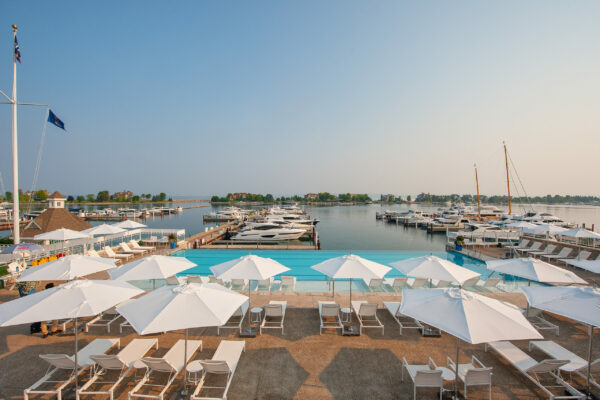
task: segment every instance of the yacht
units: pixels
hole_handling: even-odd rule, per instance
[[[244,229],[240,231],[230,239],[236,241],[265,242],[274,242],[298,239],[307,232],[303,229],[274,228],[266,225],[265,226],[248,229]]]

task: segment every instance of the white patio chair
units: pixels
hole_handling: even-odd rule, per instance
[[[242,330],[242,325],[246,314],[248,310],[250,304],[248,300],[242,304],[232,315],[228,321],[223,325],[217,327],[219,336],[221,329],[238,329],[241,334]]]
[[[322,334],[323,329],[343,329],[340,313],[340,306],[336,303],[332,301],[320,301],[318,302],[320,321],[320,334]]]
[[[489,386],[489,400],[492,399],[491,391],[492,385],[492,367],[487,367],[474,356],[472,356],[471,363],[458,365],[458,370],[457,372],[456,363],[449,357],[447,357],[447,368],[458,374],[458,378],[464,383],[464,397],[467,398],[467,390],[468,386]]]
[[[403,329],[412,329],[423,330],[423,324],[419,321],[415,319],[402,314],[399,312],[401,304],[401,302],[383,302],[384,306],[389,312],[397,323],[398,322],[400,335],[402,335]]]
[[[260,326],[260,333],[262,334],[262,329],[281,329],[282,336],[284,333],[284,324],[287,301],[275,301],[271,300],[269,303],[263,306],[264,314],[262,322]]]
[[[416,400],[417,388],[420,387],[439,388],[440,392],[439,396],[440,400],[442,399],[443,387],[443,383],[442,372],[430,357],[426,365],[416,364],[412,365],[407,362],[406,357],[402,357],[402,368],[401,381],[404,382],[405,370],[413,382],[413,399]]]
[[[199,382],[189,400],[225,399],[226,399],[228,390],[232,381],[235,371],[242,354],[245,350],[245,341],[233,341],[223,340],[219,345],[211,360],[201,360],[200,362],[203,368],[202,373],[202,377]],[[226,375],[226,382],[225,386],[207,386],[207,381],[210,375]],[[201,392],[206,389],[212,391],[218,390],[223,392],[218,397],[214,395],[206,396],[201,395]]]
[[[381,329],[382,336],[384,333],[384,326],[378,318],[376,313],[378,304],[374,303],[369,303],[366,301],[352,301],[352,307],[357,316],[359,323],[360,328],[359,329],[360,334],[362,334],[363,328],[374,328]]]

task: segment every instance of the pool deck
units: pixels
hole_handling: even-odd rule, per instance
[[[396,323],[385,309],[380,309],[377,314],[386,328],[383,336],[380,330],[366,330],[360,337],[343,337],[332,329],[319,336],[319,319],[316,305],[319,300],[334,300],[343,306],[348,305],[349,293],[337,293],[334,298],[330,293],[295,293],[279,292],[265,294],[251,293],[252,306],[260,306],[272,300],[286,300],[288,304],[285,321],[285,336],[275,329],[246,341],[246,351],[242,356],[231,385],[228,398],[232,400],[239,399],[412,399],[412,386],[409,380],[401,382],[401,361],[404,356],[410,363],[425,363],[430,356],[440,366],[446,366],[446,357],[455,355],[456,338],[444,333],[441,338],[423,338],[415,330],[407,330],[401,337]],[[37,355],[45,353],[73,353],[73,335],[59,335],[46,338],[29,334],[29,325],[0,328],[0,399],[21,399],[23,390],[42,376],[47,368]],[[465,361],[475,354],[486,366],[493,367],[492,399],[542,399],[542,394],[526,379],[492,353],[485,353],[483,345],[469,345],[463,342],[461,346],[460,361]],[[549,316],[550,321],[560,326],[561,336],[545,333],[547,338],[555,341],[586,358],[587,334],[585,327],[560,318]],[[242,340],[232,329],[218,336],[215,328],[190,329],[190,339],[203,339],[204,350],[195,355],[194,359],[211,358],[221,339]],[[90,332],[80,335],[81,344],[97,337],[120,337],[122,346],[138,336],[131,330],[108,334],[102,328],[91,328]],[[382,305],[382,301],[400,301],[402,295],[391,293],[353,293],[353,300],[365,299]],[[172,332],[148,337],[158,337],[160,349],[151,355],[160,356],[177,340],[183,338],[182,332]],[[524,296],[519,293],[492,293],[484,295],[508,301],[523,308],[526,304]],[[127,393],[135,383],[131,374],[118,389],[115,398],[121,400],[127,399]],[[487,399],[487,389],[474,387],[469,389],[469,399]],[[165,399],[182,399],[178,392],[183,380],[181,374]],[[18,296],[15,291],[0,290],[0,301],[5,302]],[[419,389],[418,398],[438,399],[434,390]],[[540,352],[531,352],[532,356],[539,361],[545,358]],[[515,342],[527,352],[527,342]],[[599,357],[600,351],[595,345],[594,359]],[[452,389],[452,382],[446,382],[445,388]],[[595,342],[599,340],[597,332]]]

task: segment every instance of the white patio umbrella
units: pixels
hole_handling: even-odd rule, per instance
[[[513,228],[521,231],[525,229],[529,229],[536,228],[538,225],[525,221],[517,221],[519,222],[514,222],[506,225],[507,228]]]
[[[56,230],[40,234],[34,236],[34,240],[44,240],[65,241],[69,240],[78,239],[88,238],[89,235],[81,232],[68,229],[65,228],[61,228]]]
[[[259,257],[255,255],[250,254],[239,258],[232,260],[210,267],[210,269],[217,279],[228,280],[235,279],[262,280],[270,278],[274,276],[290,270],[289,268],[270,258]],[[250,281],[248,287],[248,296],[250,296]]]
[[[569,264],[579,268],[587,270],[594,273],[600,274],[600,259],[595,259],[597,260],[578,260],[570,261]]]
[[[112,226],[125,229],[130,229],[143,228],[148,226],[132,220],[125,220],[114,224],[112,224]]]
[[[351,309],[352,285],[352,279],[362,279],[366,281],[373,279],[379,279],[383,278],[385,274],[392,269],[385,265],[377,263],[353,254],[349,254],[326,260],[318,264],[311,266],[311,268],[328,276],[333,279],[350,279],[350,307]]]
[[[113,225],[105,224],[101,224],[80,232],[90,235],[103,235],[116,234],[126,232],[126,230],[122,228]]]
[[[488,270],[519,277],[532,281],[554,284],[587,284],[587,282],[579,277],[574,273],[537,259],[529,257],[530,258],[517,258],[511,259],[486,261]]]
[[[588,351],[587,388],[589,394],[590,388],[590,382],[592,350],[593,327],[600,327],[600,289],[589,287],[569,287],[558,286],[554,287],[527,287],[521,288],[525,294],[530,306],[555,314],[563,316],[587,325],[589,334]]]
[[[459,348],[460,340],[473,344],[477,344],[505,340],[515,340],[542,339],[543,337],[527,320],[521,312],[519,308],[507,303],[458,288],[413,290],[403,291],[402,300],[399,312],[449,333],[457,338],[456,359],[456,365],[459,365]],[[455,380],[455,390],[458,391],[458,376]]]
[[[567,229],[557,225],[551,224],[543,224],[530,228],[526,228],[522,231],[529,234],[547,234],[545,235],[554,234],[559,234]]]
[[[96,315],[124,301],[144,292],[126,282],[119,282],[104,280],[76,280],[71,282],[4,303],[0,305],[0,326],[11,326],[47,320],[74,319],[75,329],[75,351],[74,362],[77,367],[78,339],[77,318]],[[75,381],[75,388],[77,391],[77,375]]]
[[[94,273],[111,269],[116,267],[114,260],[106,258],[77,255],[68,255],[38,266],[26,269],[16,281],[41,281],[64,280],[68,281]]]
[[[108,272],[112,280],[128,281],[165,279],[198,265],[183,257],[152,255],[130,263],[112,270]]]
[[[596,232],[583,228],[573,228],[575,229],[566,230],[559,233],[559,236],[571,237],[575,238],[596,239],[600,239],[600,234]]]
[[[129,322],[138,334],[142,335],[184,329],[185,335],[184,370],[187,363],[188,328],[213,327],[225,324],[237,309],[248,300],[248,297],[214,283],[199,284],[194,282],[189,284],[169,285],[157,289],[139,298],[117,307],[117,311]]]
[[[390,263],[391,266],[397,269],[405,275],[413,277],[429,279],[430,283],[432,279],[448,281],[461,285],[468,280],[480,276],[480,274],[476,272],[460,266],[452,262],[433,255],[411,258]]]

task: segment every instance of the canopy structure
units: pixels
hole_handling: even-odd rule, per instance
[[[449,333],[457,338],[456,357],[455,363],[459,366],[459,339],[472,344],[486,343],[505,340],[519,340],[542,339],[543,337],[527,320],[517,307],[494,299],[461,289],[453,288],[447,289],[409,290],[403,292],[402,301],[399,312]],[[455,390],[458,389],[458,375],[455,381]]]
[[[125,229],[118,227],[114,225],[105,224],[101,224],[85,230],[80,232],[90,235],[103,235],[116,234],[125,232]]]
[[[579,268],[584,269],[591,272],[600,274],[600,259],[595,259],[597,260],[579,260],[569,261],[569,264]]]
[[[527,228],[523,229],[523,232],[530,234],[561,234],[559,233],[567,230],[567,229],[557,225],[551,224],[541,224],[531,228]]]
[[[467,280],[480,276],[480,274],[476,272],[460,266],[452,262],[430,254],[429,256],[417,257],[390,263],[391,266],[397,269],[406,276],[429,279],[434,279],[452,282],[461,285]]]
[[[579,277],[574,273],[537,259],[528,257],[530,258],[516,258],[512,259],[485,261],[489,270],[518,277],[532,281],[554,284],[587,284],[587,282]]]
[[[81,232],[68,229],[64,228],[61,228],[50,232],[44,233],[34,236],[34,240],[45,240],[64,241],[68,240],[88,238],[89,235]]]
[[[14,244],[4,248],[0,254],[17,254],[32,253],[37,252],[44,251],[43,247],[37,244],[31,243],[20,243],[18,244]]]
[[[587,239],[596,239],[600,240],[600,234],[590,230],[583,228],[576,228],[574,229],[566,230],[559,233],[559,236],[563,237],[567,237]]]
[[[567,287],[558,286],[554,287],[527,287],[521,288],[525,294],[530,306],[555,314],[560,315],[585,324],[589,326],[588,362],[587,381],[587,388],[589,394],[592,354],[592,347],[593,327],[600,327],[600,289],[589,287]]]
[[[109,275],[112,280],[125,281],[146,280],[165,279],[188,269],[195,267],[196,264],[183,257],[152,255],[127,264],[118,268],[109,271]]]
[[[114,227],[125,229],[129,229],[144,228],[148,226],[132,220],[124,220],[124,221],[113,224],[111,225]]]
[[[507,225],[506,226],[507,228],[511,228],[516,229],[521,231],[525,229],[532,229],[537,227],[538,225],[525,221],[517,221],[519,222],[514,222]]]
[[[106,258],[85,256],[81,255],[68,255],[49,262],[36,267],[32,267],[25,270],[18,279],[18,281],[45,281],[64,280],[68,281],[94,273],[111,269],[116,267],[114,260]]]

